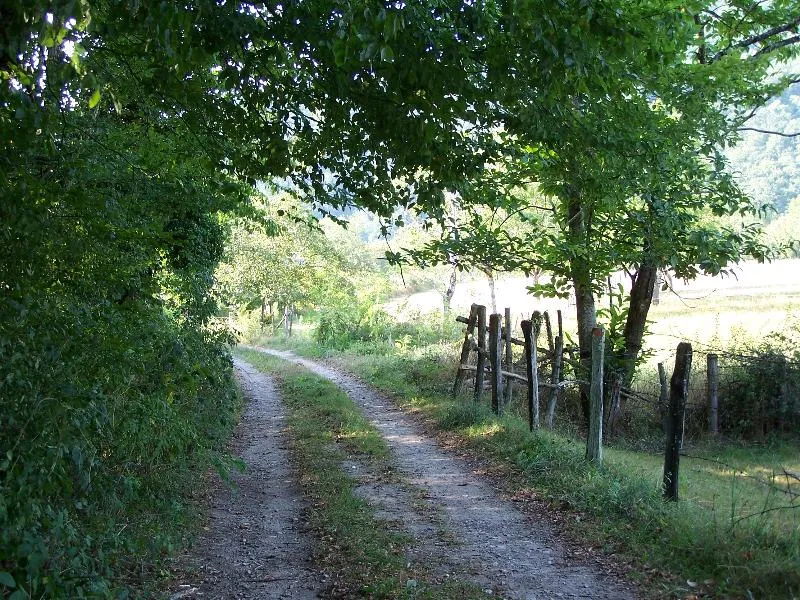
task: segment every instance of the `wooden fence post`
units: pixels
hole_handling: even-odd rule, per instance
[[[478,304],[477,311],[477,341],[478,351],[474,391],[475,401],[480,401],[482,397],[484,383],[486,363],[486,331],[487,327],[486,318],[486,307]]]
[[[531,401],[532,411],[529,418],[532,418],[533,426],[537,430],[540,426],[540,406],[539,387],[538,364],[538,339],[540,335],[543,317],[539,311],[534,311],[532,315],[532,337],[531,366],[532,370]]]
[[[535,312],[533,316],[533,321],[527,320],[523,320],[521,323],[525,344],[525,356],[527,379],[527,393],[529,420],[529,427],[531,431],[540,426],[539,411],[538,383],[537,346],[538,337],[541,321],[539,312]]]
[[[661,421],[662,430],[666,433],[667,429],[668,409],[668,404],[669,396],[667,380],[665,368],[663,362],[658,362],[659,390],[659,404],[658,408]]]
[[[557,335],[555,339],[555,344],[551,375],[551,388],[547,407],[546,420],[546,425],[548,429],[553,429],[554,415],[560,389],[557,386],[560,380],[563,355],[563,336]]]
[[[663,477],[664,497],[669,500],[678,501],[679,476],[679,461],[683,438],[683,427],[688,389],[688,384],[692,360],[692,345],[681,341],[677,349],[675,367],[670,382],[669,413],[667,424],[665,458]]]
[[[504,312],[505,324],[505,354],[506,370],[511,373],[513,373],[513,361],[512,338],[512,330],[511,311],[510,307],[506,307]],[[511,378],[505,384],[504,404],[507,406],[511,404],[512,398],[512,391]]]
[[[563,320],[562,313],[560,309],[558,309],[557,312],[557,323],[558,335],[562,337],[563,340]]]
[[[467,377],[467,371],[461,367],[467,363],[472,347],[473,338],[477,317],[477,304],[471,304],[470,312],[460,355],[457,374],[453,389],[453,396],[457,395],[461,389]]]
[[[543,315],[547,340],[548,348],[551,354],[551,359],[554,352],[554,343],[552,327],[550,318],[549,314],[546,310]]]
[[[710,431],[714,436],[718,435],[719,431],[718,402],[718,390],[719,372],[718,355],[710,352],[707,356],[707,394],[709,406],[709,427]]]
[[[489,356],[491,368],[491,408],[494,413],[498,415],[500,408],[500,400],[502,393],[502,347],[503,343],[502,338],[502,318],[500,314],[491,314],[489,322]]]
[[[588,460],[601,464],[603,459],[602,444],[603,409],[603,373],[604,351],[604,330],[596,327],[592,331],[592,346],[590,388],[590,417],[586,456]]]

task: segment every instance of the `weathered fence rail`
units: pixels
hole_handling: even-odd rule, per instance
[[[546,422],[547,427],[553,427],[553,417],[560,392],[567,386],[580,381],[562,379],[563,365],[573,362],[564,358],[563,323],[560,310],[557,317],[558,334],[554,336],[549,314],[535,312],[531,319],[522,321],[523,340],[514,336],[510,308],[506,308],[503,315],[497,314],[489,315],[487,324],[486,307],[473,303],[469,316],[457,316],[455,320],[466,325],[458,363],[458,370],[453,388],[454,396],[462,391],[468,379],[474,378],[474,397],[476,401],[481,401],[488,378],[492,409],[498,413],[511,403],[513,396],[513,384],[525,385],[532,430],[540,426],[539,406],[540,402],[539,387],[549,388]],[[515,371],[514,347],[522,347],[525,366],[525,374]],[[551,364],[549,381],[540,381],[538,376],[540,364]],[[543,324],[545,330],[546,346],[538,346]],[[474,355],[474,365],[470,360]]]

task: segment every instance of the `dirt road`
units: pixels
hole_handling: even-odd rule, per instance
[[[234,475],[235,488],[219,482],[211,492],[210,520],[207,528],[196,541],[187,556],[179,558],[181,577],[171,591],[170,599],[302,600],[316,598],[323,587],[322,579],[310,563],[311,541],[304,532],[301,521],[304,505],[302,494],[294,479],[286,448],[287,442],[284,430],[284,411],[272,379],[245,362],[235,360],[236,372],[247,400],[247,406],[233,441],[232,451],[243,459],[247,466],[245,472]]]
[[[422,490],[431,510],[442,513],[445,526],[455,542],[447,547],[443,562],[445,569],[486,589],[488,593],[512,599],[527,600],[551,598],[589,598],[605,600],[631,599],[635,597],[630,587],[605,575],[595,566],[575,563],[566,553],[546,523],[533,521],[510,502],[500,497],[487,480],[474,473],[472,467],[462,460],[438,447],[435,441],[426,435],[412,417],[399,410],[393,402],[356,378],[317,362],[300,358],[291,353],[257,348],[249,348],[295,362],[335,383],[347,393],[384,436],[394,455],[399,471],[417,488]],[[413,512],[413,507],[404,506],[402,498],[387,499],[375,497],[376,508],[388,519]],[[424,552],[432,556],[444,552],[440,546]],[[423,536],[417,543],[428,543]]]

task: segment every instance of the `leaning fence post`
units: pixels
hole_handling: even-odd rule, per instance
[[[669,412],[667,424],[665,458],[663,478],[664,497],[669,500],[678,501],[679,473],[679,461],[683,438],[683,426],[688,390],[688,384],[692,359],[692,348],[691,344],[683,342],[678,345],[675,366],[670,382]]]
[[[554,415],[560,389],[558,386],[560,379],[563,356],[563,336],[557,335],[555,339],[555,344],[551,375],[551,388],[547,407],[546,420],[546,425],[548,429],[553,429]]]
[[[477,304],[472,303],[460,355],[457,374],[453,389],[453,396],[456,396],[461,389],[467,376],[467,371],[462,367],[467,363],[472,348],[473,336],[477,318]]]
[[[562,312],[559,308],[557,311],[557,323],[558,335],[562,337],[563,339],[563,321]]]
[[[497,314],[491,314],[489,324],[489,356],[491,368],[491,406],[492,410],[495,414],[499,413],[500,403],[500,397],[502,394],[502,366],[501,361],[503,340],[502,342],[502,331],[501,315]]]
[[[524,340],[524,353],[527,379],[526,384],[526,388],[529,413],[529,424],[531,431],[533,428],[532,405],[532,399],[533,395],[532,388],[532,382],[533,372],[531,356],[532,352],[532,325],[531,320],[523,319],[520,324]]]
[[[552,356],[554,352],[554,343],[552,327],[550,317],[548,312],[544,311],[543,315],[545,326],[546,335],[548,348]]]
[[[596,327],[592,329],[591,360],[590,397],[590,417],[586,456],[588,460],[601,464],[603,459],[602,444],[603,396],[604,330]]]
[[[477,358],[474,394],[476,401],[480,401],[482,397],[484,384],[486,361],[486,331],[487,327],[486,320],[486,307],[482,305],[478,305],[477,310],[477,338]]]
[[[718,384],[719,372],[718,355],[710,352],[707,356],[707,394],[709,406],[709,428],[711,433],[716,436],[719,432],[718,405]]]
[[[510,307],[506,307],[504,312],[505,324],[505,351],[506,371],[513,373],[513,360],[512,337],[512,330],[511,311]],[[512,398],[512,391],[511,378],[505,384],[504,404],[507,406],[511,404]]]

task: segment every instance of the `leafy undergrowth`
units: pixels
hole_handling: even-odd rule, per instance
[[[54,306],[39,306],[37,312],[3,324],[0,337],[0,597],[23,600],[27,598],[99,598],[152,597],[151,583],[160,577],[162,561],[184,543],[196,520],[195,483],[213,464],[225,468],[224,447],[233,429],[239,404],[227,346],[229,336],[189,324],[181,324],[160,307],[149,309],[127,305],[94,311],[87,307],[70,312],[54,300]]]
[[[407,562],[404,548],[414,540],[384,521],[376,520],[369,505],[354,492],[358,482],[343,472],[341,466],[348,456],[369,463],[372,470],[386,474],[392,472],[388,447],[378,431],[367,422],[359,410],[338,387],[296,365],[256,352],[240,350],[239,354],[260,370],[277,376],[283,399],[288,409],[288,422],[294,458],[299,471],[299,480],[310,502],[309,523],[317,535],[316,561],[331,578],[329,593],[338,598],[352,598],[465,599],[486,597],[482,591],[459,581],[435,582],[423,565]]]
[[[455,401],[449,395],[454,366],[433,349],[401,353],[335,353],[328,358],[392,395],[403,405],[420,413],[464,447],[499,464],[507,473],[512,493],[534,489],[537,497],[576,517],[562,520],[573,536],[620,555],[635,568],[632,576],[640,580],[653,595],[672,597],[712,596],[719,597],[793,598],[800,594],[800,509],[796,497],[747,477],[740,476],[708,461],[682,459],[681,502],[665,503],[660,494],[661,456],[610,448],[600,469],[585,462],[583,441],[546,430],[531,435],[522,419],[512,415],[497,417],[486,407],[463,397]],[[785,445],[758,451],[719,445],[695,449],[692,453],[735,465],[741,470],[758,475],[757,461],[776,454],[791,464],[798,462],[798,448]],[[762,473],[761,480],[771,479]]]

